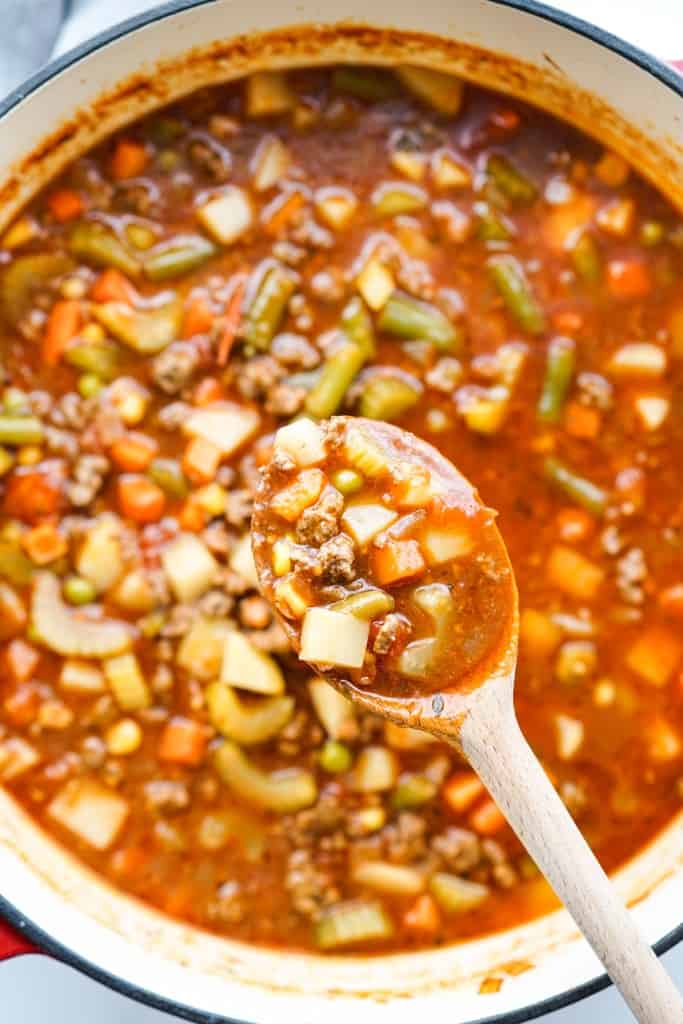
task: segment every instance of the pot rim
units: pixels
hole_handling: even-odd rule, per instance
[[[210,1013],[167,998],[115,975],[75,952],[23,915],[13,903],[0,893],[0,914],[13,928],[54,958],[114,990],[140,1003],[198,1024],[257,1024],[257,1022]],[[170,0],[143,13],[131,17],[93,36],[42,67],[0,101],[0,119],[58,74],[111,43],[135,31],[195,7],[208,6],[217,0]],[[613,34],[581,18],[534,0],[483,0],[488,4],[507,7],[552,23],[587,39],[636,65],[683,99],[683,76],[660,59]],[[574,1004],[609,987],[613,983],[604,972],[596,978],[520,1009],[478,1019],[471,1024],[523,1024]],[[683,941],[683,921],[652,946],[659,957]]]

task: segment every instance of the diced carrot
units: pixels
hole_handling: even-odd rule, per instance
[[[566,405],[564,420],[565,431],[572,437],[585,440],[593,440],[598,437],[602,424],[602,414],[597,408],[585,405],[576,401],[571,401]]]
[[[187,917],[190,913],[196,901],[196,895],[194,886],[188,883],[174,885],[167,893],[163,903],[163,907],[167,914],[172,917]]]
[[[558,333],[565,335],[573,336],[580,332],[584,325],[584,317],[578,311],[572,310],[559,311],[552,316],[552,323]]]
[[[222,332],[217,354],[217,362],[220,367],[226,365],[240,324],[242,312],[242,303],[246,286],[247,274],[236,275],[234,287],[225,312]]]
[[[50,211],[57,221],[62,222],[66,222],[77,217],[83,212],[84,206],[83,199],[76,191],[69,189],[62,189],[50,194],[47,200],[47,204]]]
[[[193,403],[198,406],[205,406],[224,398],[224,391],[223,386],[219,380],[215,377],[204,377],[197,385],[193,393]]]
[[[109,454],[119,469],[129,472],[141,472],[146,469],[154,457],[158,449],[157,443],[149,436],[135,431],[119,437],[112,445]]]
[[[215,319],[215,315],[206,297],[199,295],[195,295],[188,301],[183,318],[182,333],[182,338],[190,338],[196,335],[208,333]]]
[[[293,482],[274,495],[270,505],[273,512],[290,522],[297,520],[303,511],[317,500],[321,493],[326,482],[325,476],[319,468],[302,470]]]
[[[520,645],[523,652],[533,658],[544,658],[552,655],[561,642],[563,634],[561,628],[547,615],[542,612],[526,607],[522,612],[520,618]]]
[[[546,574],[549,581],[563,592],[573,597],[585,600],[590,600],[596,596],[604,578],[604,571],[584,556],[572,549],[562,545],[556,545],[552,548],[546,567]]]
[[[487,118],[487,122],[493,129],[493,136],[496,138],[507,138],[516,132],[520,126],[521,120],[520,114],[515,110],[511,108],[495,108]]]
[[[568,507],[560,510],[555,519],[560,539],[569,543],[578,543],[590,537],[595,529],[595,519],[586,511],[580,508]]]
[[[184,503],[178,514],[178,520],[179,524],[183,530],[196,533],[202,530],[206,524],[206,514],[199,504],[190,497]]]
[[[96,303],[115,302],[120,302],[130,306],[134,305],[137,299],[137,292],[134,286],[122,272],[115,268],[108,268],[99,275],[91,290],[90,296]]]
[[[305,197],[302,191],[297,190],[280,196],[264,210],[265,219],[263,223],[263,229],[269,235],[274,237],[280,235],[291,221],[299,212],[305,204]]]
[[[668,587],[661,591],[658,596],[658,604],[662,611],[669,617],[683,621],[683,581]]]
[[[602,183],[612,188],[617,188],[625,184],[630,172],[629,164],[620,156],[606,149],[596,164],[594,168],[595,175]]]
[[[31,682],[22,682],[3,700],[3,710],[6,717],[17,727],[26,727],[36,720],[43,697],[39,684]]]
[[[66,554],[68,547],[67,541],[52,523],[47,522],[34,527],[21,537],[21,545],[33,563],[40,566],[47,565]]]
[[[124,876],[131,876],[136,875],[143,869],[150,859],[151,854],[143,848],[139,846],[130,846],[117,850],[112,854],[110,861],[111,868],[117,875]]]
[[[148,154],[144,145],[134,140],[124,138],[118,140],[111,161],[111,173],[115,179],[120,180],[139,176],[145,170],[148,160]]]
[[[122,515],[139,523],[150,523],[157,522],[164,513],[166,501],[164,493],[157,485],[142,476],[131,474],[127,474],[119,478],[117,486],[117,499]]]
[[[477,807],[470,815],[468,819],[468,823],[473,830],[481,835],[490,836],[497,834],[505,825],[506,821],[503,815],[493,800],[488,798]]]
[[[49,366],[54,366],[60,361],[68,344],[77,334],[80,329],[82,322],[81,303],[77,300],[59,300],[52,308],[46,324],[42,347],[42,359]]]
[[[683,657],[683,644],[671,630],[659,625],[655,625],[646,629],[635,642],[626,655],[626,665],[644,681],[652,686],[663,687],[668,683]]]
[[[32,523],[38,522],[45,517],[56,514],[60,509],[62,502],[62,493],[61,488],[63,480],[58,472],[45,472],[34,470],[26,472],[14,472],[8,482],[3,505],[3,510],[8,517],[20,519]]]
[[[629,300],[643,298],[652,292],[652,278],[647,265],[641,260],[633,258],[612,259],[607,263],[606,278],[607,288],[615,298]]]
[[[183,471],[190,481],[195,484],[204,484],[214,480],[221,460],[221,450],[205,438],[197,437],[190,441],[185,450],[182,460],[182,467]]]
[[[406,929],[412,932],[427,934],[436,932],[440,925],[440,914],[435,902],[427,892],[418,897],[405,913],[403,917],[403,924]]]
[[[423,573],[426,568],[426,564],[418,543],[415,539],[401,540],[396,540],[392,538],[380,547],[375,548],[373,552],[373,569],[377,582],[382,586],[386,586],[412,579]]]
[[[567,202],[553,207],[546,217],[543,224],[543,236],[546,243],[549,247],[558,252],[564,251],[571,240],[592,221],[596,203],[593,197],[583,192],[579,192]]]
[[[208,737],[206,728],[196,721],[179,716],[175,716],[168,722],[163,731],[159,742],[158,751],[159,759],[181,764],[194,766],[200,763],[204,755]]]
[[[11,641],[4,650],[4,666],[14,681],[19,682],[25,682],[32,676],[36,669],[40,658],[39,652],[31,645],[18,638]]]
[[[442,789],[442,796],[450,808],[457,814],[461,814],[469,808],[485,791],[483,784],[475,773],[468,771],[462,771],[454,774],[446,781]]]

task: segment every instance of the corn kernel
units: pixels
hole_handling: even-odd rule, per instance
[[[201,508],[211,517],[222,515],[225,510],[226,492],[224,488],[215,481],[197,490],[194,495],[194,499]]]
[[[31,445],[25,445],[18,450],[17,457],[17,462],[22,466],[31,466],[36,464],[42,460],[42,450],[39,446]]]
[[[127,756],[132,754],[140,747],[142,740],[142,731],[140,726],[133,718],[123,718],[111,726],[106,732],[105,739],[109,753],[115,756]]]
[[[275,575],[280,577],[285,575],[291,570],[291,560],[288,542],[284,539],[280,539],[273,544],[272,555],[272,568]]]
[[[81,338],[89,343],[97,344],[102,342],[105,338],[105,330],[99,323],[91,322],[84,327],[80,333]]]
[[[79,277],[73,276],[65,279],[60,286],[60,293],[64,299],[77,300],[84,298],[87,288],[85,281]]]

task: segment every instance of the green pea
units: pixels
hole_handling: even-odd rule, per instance
[[[102,388],[103,384],[101,380],[97,374],[91,373],[84,373],[79,378],[77,384],[77,388],[80,395],[85,399],[91,398],[98,394]]]
[[[75,605],[84,605],[90,603],[95,600],[96,594],[94,586],[87,580],[78,576],[70,576],[64,582],[63,588],[64,596],[69,603]]]
[[[360,490],[363,484],[363,479],[361,475],[354,470],[348,469],[342,469],[333,474],[332,480],[333,486],[344,495],[350,495]]]
[[[324,771],[335,774],[346,772],[350,769],[352,761],[352,755],[350,750],[345,745],[334,740],[327,740],[320,751],[319,756],[319,763]]]

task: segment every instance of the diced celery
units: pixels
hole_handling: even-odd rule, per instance
[[[351,425],[346,430],[344,440],[344,454],[350,465],[371,480],[382,476],[388,472],[390,467],[388,458],[380,448],[371,440],[366,431],[356,425]]]
[[[399,810],[417,807],[429,802],[436,796],[437,787],[426,775],[415,773],[407,773],[401,776],[391,798],[393,806]]]
[[[102,658],[118,654],[130,647],[132,637],[130,628],[126,623],[113,620],[89,620],[81,617],[76,610],[70,608],[61,601],[60,584],[56,576],[50,573],[40,573],[34,587],[32,603],[32,624],[40,640],[48,647],[61,655],[88,658]]]
[[[217,570],[217,564],[213,556],[202,540],[193,534],[183,533],[168,544],[162,552],[161,559],[164,570],[175,595],[178,600],[184,603],[190,603],[198,598],[211,586]]]
[[[311,663],[353,668],[360,668],[364,661],[369,633],[370,624],[343,612],[337,612],[321,607],[314,607],[307,610],[304,617],[301,634],[300,658]]]
[[[294,699],[289,696],[275,696],[262,698],[255,702],[246,703],[240,699],[232,688],[219,681],[208,686],[205,696],[210,720],[213,726],[224,736],[244,747],[266,742],[277,736],[291,718],[294,710]]]
[[[463,913],[474,909],[482,904],[488,897],[490,893],[488,886],[465,879],[458,876],[443,872],[438,872],[431,877],[429,888],[433,896],[442,909],[449,913]]]
[[[217,251],[216,246],[201,234],[181,234],[164,240],[145,253],[144,261],[144,273],[152,281],[159,282],[186,275],[206,263]]]
[[[157,354],[179,337],[182,314],[182,305],[178,299],[173,299],[160,306],[144,310],[136,310],[121,302],[116,301],[92,305],[92,313],[96,320],[117,339],[137,352],[146,355]]]
[[[406,372],[396,369],[390,373],[380,370],[370,373],[363,382],[359,405],[359,412],[362,417],[390,422],[397,419],[412,408],[419,402],[423,389],[419,380]]]
[[[283,814],[293,813],[313,804],[317,797],[317,787],[314,777],[308,772],[298,767],[268,773],[258,769],[233,741],[225,740],[215,753],[215,767],[220,778],[237,796],[253,806]]]
[[[410,642],[400,654],[397,664],[397,668],[400,673],[412,678],[423,679],[429,674],[437,649],[437,638],[423,638]]]
[[[70,253],[78,258],[99,266],[113,267],[134,278],[139,276],[141,269],[140,262],[131,252],[128,246],[116,236],[111,229],[96,221],[82,221],[75,225],[69,237],[68,246]]]
[[[277,663],[271,656],[260,651],[242,633],[230,632],[225,639],[220,678],[221,683],[258,693],[272,696],[284,693],[285,683],[283,674]]]
[[[329,950],[370,942],[390,939],[394,932],[392,921],[380,904],[357,901],[350,901],[332,905],[324,908],[316,924],[314,935],[315,943],[320,949]]]

